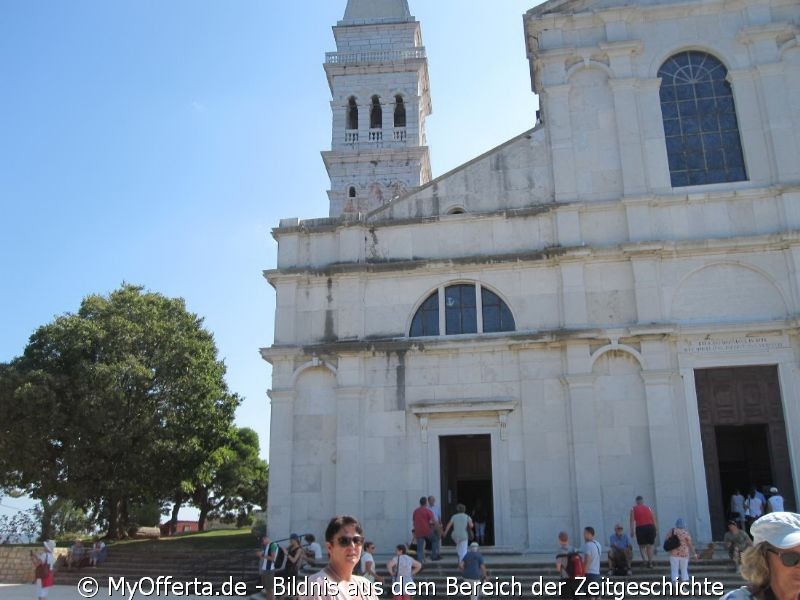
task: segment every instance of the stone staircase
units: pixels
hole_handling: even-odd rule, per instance
[[[173,581],[190,582],[196,579],[211,584],[215,592],[229,592],[235,584],[245,585],[248,594],[258,594],[258,576],[255,549],[228,551],[179,552],[155,549],[146,553],[121,547],[110,549],[108,560],[98,568],[86,568],[71,572],[62,569],[56,572],[56,584],[75,586],[83,577],[92,577],[98,581],[101,589],[108,589],[109,577],[118,582],[123,578],[130,584],[145,578],[155,579],[159,576],[173,576]],[[488,548],[484,551],[490,582],[509,584],[513,581],[519,585],[510,595],[526,599],[552,596],[532,585],[558,584],[553,570],[554,558],[548,554],[524,554]],[[441,561],[427,563],[415,579],[418,583],[427,585],[420,595],[441,600],[468,600],[469,596],[453,589],[454,581],[460,581],[455,552],[451,549],[444,548]],[[698,581],[718,582],[726,593],[744,584],[729,560],[718,549],[714,559],[691,561],[689,569],[691,575]],[[606,577],[607,566],[604,560],[602,574],[611,582],[608,586],[649,582],[661,582],[663,578],[669,579],[669,562],[663,554],[656,561],[654,568],[649,569],[634,560],[632,576]],[[390,583],[385,567],[389,555],[376,555],[377,571]],[[483,594],[484,598],[509,597],[499,589],[493,594]],[[304,567],[303,574],[307,575],[317,571],[322,565]],[[693,593],[693,598],[719,598],[718,595]],[[608,587],[606,597],[618,596],[618,588]],[[661,598],[669,600],[679,596],[662,593]],[[624,593],[625,597],[633,597],[632,593]]]
[[[172,581],[189,582],[196,580],[211,583],[215,592],[222,590],[225,583],[231,584],[244,583],[247,587],[248,592],[255,592],[258,576],[256,549],[213,551],[196,551],[188,552],[154,548],[144,552],[139,549],[131,549],[123,545],[110,547],[108,559],[98,567],[87,567],[77,570],[69,571],[62,567],[55,572],[55,585],[76,586],[84,577],[91,577],[99,582],[101,590],[108,589],[110,577],[116,583],[123,579],[131,584],[142,579],[172,576]]]

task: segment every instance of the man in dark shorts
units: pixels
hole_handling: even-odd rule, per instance
[[[635,500],[636,503],[630,513],[630,534],[632,538],[635,535],[642,559],[646,566],[653,568],[654,545],[656,537],[657,527],[657,522],[654,514],[651,508],[643,503],[643,496],[637,496]]]

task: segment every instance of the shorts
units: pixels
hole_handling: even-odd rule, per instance
[[[654,524],[636,526],[636,537],[637,543],[641,546],[648,545],[652,545],[655,543],[656,533],[656,528]]]

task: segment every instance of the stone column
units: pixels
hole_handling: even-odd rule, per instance
[[[633,271],[638,322],[644,324],[664,321],[664,313],[662,305],[662,291],[659,272],[660,258],[653,256],[631,256],[631,262]]]
[[[680,373],[683,383],[689,437],[688,452],[691,462],[688,466],[694,487],[693,494],[689,498],[695,505],[697,511],[695,531],[697,540],[709,540],[713,538],[711,528],[708,493],[707,487],[697,395],[695,384],[694,372],[693,368],[681,368]]]
[[[275,538],[285,535],[288,526],[292,525],[292,484],[294,428],[294,406],[294,390],[289,389],[278,391],[268,391],[271,403],[270,440],[270,470],[269,477],[270,499],[268,505],[267,532],[270,537]]]
[[[767,130],[771,139],[772,152],[775,162],[776,175],[779,182],[797,181],[800,176],[800,164],[797,159],[800,154],[800,144],[793,119],[793,111],[797,101],[797,97],[786,93],[787,76],[785,63],[778,62],[758,66],[757,71],[760,81],[761,96],[765,106],[765,118],[768,123]]]
[[[584,262],[564,262],[560,264],[562,291],[562,325],[567,327],[585,326],[588,321],[585,280],[583,270]]]
[[[581,529],[586,526],[592,526],[601,531],[603,521],[602,483],[600,474],[594,383],[595,379],[594,375],[569,375],[564,378],[569,390],[569,413],[572,442],[571,454],[574,466],[575,482],[575,523]]]
[[[626,79],[609,79],[609,85],[613,94],[616,116],[617,131],[623,182],[623,195],[628,196],[644,194],[647,190],[647,185],[645,165],[645,156],[642,151],[643,138],[640,125],[637,97],[637,88],[638,80],[634,78]]]
[[[682,435],[683,428],[679,426],[673,399],[673,371],[644,371],[642,375],[645,387],[653,480],[657,515],[661,517],[659,523],[661,532],[668,524],[664,519],[672,520],[674,515],[686,515],[687,503],[684,474],[689,465],[684,463],[686,455],[683,450]]]
[[[350,514],[358,516],[363,514],[362,480],[363,472],[361,458],[365,450],[363,446],[363,419],[362,408],[365,391],[362,387],[339,387],[336,392],[336,409],[337,431],[336,449],[335,508],[336,514]]]
[[[775,158],[767,139],[769,128],[769,123],[765,114],[766,110],[759,97],[756,72],[753,68],[748,70],[729,71],[728,78],[732,87],[736,109],[741,142],[744,155],[747,176],[750,181],[763,184],[768,184],[774,181],[776,174]]]
[[[569,93],[571,89],[571,84],[547,86],[543,90],[542,106],[546,107],[545,117],[551,144],[555,197],[556,202],[564,202],[573,200],[577,198],[577,192],[575,172],[575,161],[573,151],[573,139],[569,107]]]

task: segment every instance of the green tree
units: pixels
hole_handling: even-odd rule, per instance
[[[205,479],[197,481],[191,497],[192,502],[200,511],[198,523],[201,531],[205,529],[206,521],[209,516],[220,517],[227,513],[249,513],[254,505],[265,506],[266,502],[268,479],[268,465],[259,455],[259,441],[258,434],[250,428],[232,429],[228,445],[220,448],[210,457],[204,471]]]
[[[93,295],[84,299],[77,313],[63,315],[34,332],[22,355],[0,369],[0,423],[7,438],[0,443],[1,484],[23,490],[39,500],[54,497],[73,500],[78,506],[94,506],[106,513],[110,538],[125,536],[130,505],[169,499],[185,482],[195,480],[210,456],[225,444],[240,399],[226,389],[224,364],[218,358],[212,334],[203,328],[202,318],[187,311],[183,299],[172,299],[137,286],[125,285],[107,296]]]

